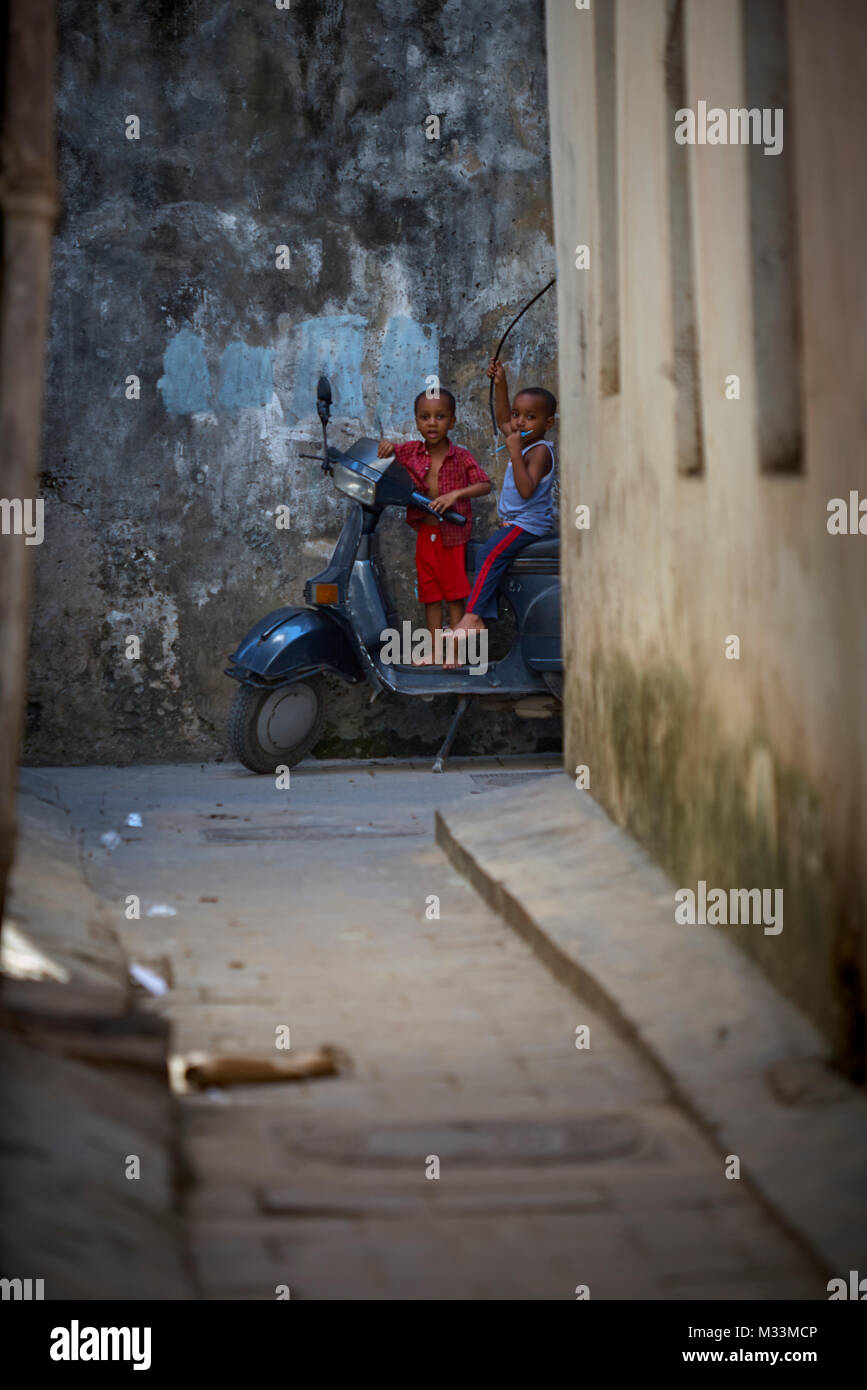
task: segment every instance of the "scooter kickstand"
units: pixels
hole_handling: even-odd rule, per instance
[[[458,725],[469,704],[470,696],[461,696],[444,742],[435,758],[432,768],[432,773],[443,773],[444,765],[452,745]]]

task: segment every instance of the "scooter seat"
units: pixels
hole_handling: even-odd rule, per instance
[[[508,576],[555,575],[559,572],[559,554],[560,546],[558,534],[551,534],[533,540],[519,551],[511,562],[507,570]]]
[[[539,537],[523,548],[512,562],[512,566],[519,565],[524,560],[546,560],[555,562],[554,569],[559,561],[560,547],[559,533],[552,533],[546,536]],[[467,546],[466,559],[468,572],[475,573],[477,569],[477,555],[483,543],[481,540],[470,540]],[[552,567],[546,565],[546,570]]]
[[[558,559],[560,552],[560,538],[558,533],[548,535],[537,538],[521,550],[517,558],[554,558]]]

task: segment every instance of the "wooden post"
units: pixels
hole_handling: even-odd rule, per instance
[[[5,21],[5,99],[0,136],[0,215],[2,219],[2,278],[0,282],[0,498],[36,501],[38,481],[44,355],[50,294],[51,236],[57,209],[54,113],[55,0],[8,0],[0,9],[0,25]],[[33,547],[26,544],[24,535],[0,534],[0,921],[15,844],[15,792],[25,693],[25,667],[28,650]]]

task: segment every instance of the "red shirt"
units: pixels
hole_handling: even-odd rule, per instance
[[[448,450],[440,466],[438,478],[438,496],[479,483],[489,483],[490,480],[469,451],[450,442]],[[426,480],[432,462],[424,441],[418,440],[394,445],[394,454],[398,461],[409,473],[417,490],[428,495]],[[443,520],[438,524],[443,545],[448,547],[466,543],[470,536],[472,512],[471,499],[461,498],[456,501],[452,509],[467,518],[465,526]],[[416,530],[422,523],[433,522],[433,518],[419,508],[411,506],[407,509],[406,520]]]

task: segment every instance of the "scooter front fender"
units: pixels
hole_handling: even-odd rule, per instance
[[[236,679],[253,684],[288,683],[321,671],[331,672],[348,681],[357,681],[363,678],[361,667],[348,637],[336,619],[325,613],[310,608],[284,607],[269,613],[250,629],[229,659],[232,664],[225,673]]]

